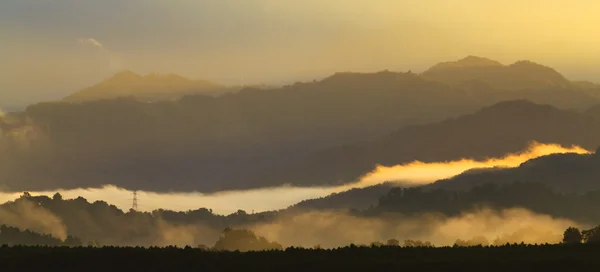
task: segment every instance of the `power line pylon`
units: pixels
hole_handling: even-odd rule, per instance
[[[132,207],[132,211],[133,210],[137,211],[138,207],[138,204],[137,191],[133,191]]]

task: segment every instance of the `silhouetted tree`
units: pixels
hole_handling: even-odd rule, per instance
[[[434,247],[434,246],[431,242],[427,241],[413,240],[405,240],[404,243],[404,247]]]
[[[386,244],[388,246],[399,246],[399,241],[396,239],[389,239]]]
[[[583,239],[582,234],[578,228],[572,227],[570,227],[565,230],[563,237],[563,243],[568,244],[577,244],[581,243],[582,239]]]
[[[61,194],[57,192],[57,193],[54,194],[52,199],[56,201],[64,200],[63,199],[63,198]]]
[[[383,243],[376,241],[374,242],[373,242],[369,245],[372,247],[380,247],[384,245]]]
[[[586,243],[596,243],[600,242],[600,226],[597,226],[597,227],[587,230],[585,230],[581,231],[582,236],[582,240]]]
[[[215,250],[227,250],[232,251],[236,250],[243,251],[253,251],[276,250],[282,250],[283,248],[281,245],[275,242],[270,242],[263,237],[255,235],[252,231],[243,229],[236,229],[226,228],[223,232],[220,238],[216,243],[214,247]]]

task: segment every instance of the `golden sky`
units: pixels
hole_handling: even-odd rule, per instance
[[[600,82],[600,1],[590,0],[487,0],[427,0],[413,1],[391,0],[306,0],[302,1],[280,0],[126,0],[0,0],[0,89],[0,106],[55,99],[98,81],[119,70],[127,69],[142,73],[155,72],[172,72],[196,79],[206,79],[226,83],[286,83],[297,80],[311,80],[336,71],[423,70],[437,62],[457,59],[470,55],[487,57],[507,64],[518,60],[527,59],[553,67],[572,79],[585,79]]]

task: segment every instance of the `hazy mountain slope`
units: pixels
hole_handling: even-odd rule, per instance
[[[541,104],[549,104],[560,108],[581,110],[595,104],[600,98],[600,88],[595,84],[581,81],[571,82],[558,72],[552,68],[529,61],[521,61],[508,65],[504,65],[496,61],[479,57],[470,56],[456,61],[443,62],[433,66],[421,74],[424,78],[447,84],[457,89],[465,91],[469,96],[483,105],[488,105],[502,101],[524,99]]]
[[[600,190],[600,154],[587,155],[569,154],[555,154],[541,157],[527,161],[516,168],[486,170],[467,172],[452,178],[438,181],[433,184],[426,186],[426,188],[442,188],[456,190],[466,190],[475,186],[487,183],[494,183],[499,184],[515,182],[537,182],[545,184],[559,192],[568,192],[581,193],[594,190]]]
[[[167,190],[185,191],[190,190],[212,191],[228,189],[238,189],[285,184],[287,180],[258,180],[264,174],[300,159],[307,154],[325,147],[357,141],[374,139],[404,125],[428,122],[470,111],[478,105],[460,92],[410,73],[381,72],[370,74],[340,73],[318,82],[300,83],[278,89],[247,89],[217,97],[203,96],[187,96],[177,101],[144,103],[130,99],[101,100],[82,103],[45,103],[29,106],[23,114],[10,116],[20,121],[3,122],[6,129],[2,142],[6,151],[1,154],[0,179],[7,190],[31,190],[96,186],[112,183],[123,187],[162,191]]]
[[[379,198],[387,194],[390,189],[396,187],[393,183],[384,183],[378,185],[361,188],[354,188],[347,191],[332,194],[325,197],[313,199],[308,199],[300,202],[290,207],[289,210],[294,210],[298,209],[303,210],[348,210],[352,209],[361,210],[366,209],[378,203]]]
[[[64,98],[64,101],[73,102],[79,102],[118,98],[123,97],[134,97],[142,101],[158,101],[178,98],[184,95],[193,94],[199,94],[212,95],[221,94],[230,91],[226,87],[205,81],[195,81],[173,74],[150,74],[142,76],[130,71],[123,71],[93,86],[83,89]]]
[[[551,106],[534,104],[528,101],[519,100],[499,103],[482,109],[476,113],[432,124],[406,127],[376,141],[366,143],[342,146],[325,150],[315,154],[303,163],[274,174],[274,179],[286,177],[293,182],[308,182],[314,184],[351,182],[373,169],[378,164],[389,166],[410,162],[416,160],[427,162],[454,160],[462,158],[484,159],[488,157],[498,157],[525,149],[530,142],[555,143],[563,145],[577,145],[594,150],[600,143],[600,120],[577,112],[561,110]]]
[[[383,71],[375,73],[337,73],[322,80],[269,89],[247,88],[218,96],[190,95],[175,100],[146,103],[134,98],[105,99],[76,103],[43,103],[29,106],[25,111],[1,118],[2,137],[0,141],[0,180],[4,190],[42,190],[60,188],[95,187],[110,183],[126,188],[156,191],[214,191],[290,184],[299,185],[318,185],[352,181],[378,164],[390,165],[419,159],[428,161],[475,157],[498,156],[523,149],[529,141],[576,144],[594,148],[597,143],[597,119],[547,106],[540,106],[524,102],[499,104],[474,114],[428,126],[405,126],[431,123],[468,113],[508,98],[534,97],[533,101],[550,101],[562,108],[586,108],[599,102],[582,91],[567,89],[495,91],[485,83],[470,84],[471,89],[462,88],[435,81],[416,74]],[[458,67],[503,67],[493,61],[472,59]],[[134,86],[141,86],[137,82],[151,80],[131,73],[119,74]],[[555,82],[553,73],[549,73],[548,82]],[[499,73],[499,80],[512,80]],[[171,81],[182,82],[181,78],[175,77]]]
[[[553,69],[530,61],[520,61],[510,65],[505,66],[496,61],[473,56],[469,56],[458,61],[441,63],[434,66],[422,73],[424,77],[449,84],[455,86],[468,82],[479,82],[487,84],[497,90],[526,90],[539,89],[562,88],[569,88],[574,85],[559,73]]]
[[[567,193],[558,191],[543,183],[537,182],[509,182],[502,184],[477,184],[466,190],[458,191],[448,188],[437,188],[430,191],[420,187],[404,189],[400,188],[391,189],[385,196],[381,197],[378,205],[365,212],[372,215],[394,212],[411,215],[417,215],[429,212],[434,212],[449,215],[455,215],[474,210],[489,209],[501,210],[515,208],[523,208],[537,213],[549,215],[556,217],[573,219],[582,224],[591,224],[596,225],[600,217],[596,210],[600,207],[600,190],[593,190],[580,193]]]

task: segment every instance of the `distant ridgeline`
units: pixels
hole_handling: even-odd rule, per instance
[[[183,96],[195,94],[208,95],[218,95],[237,90],[238,88],[221,86],[207,81],[195,81],[173,74],[165,74],[165,75],[153,73],[145,76],[139,75],[131,71],[122,71],[96,85],[83,89],[64,98],[63,101],[76,103],[90,101],[127,97],[131,97],[143,102],[153,102],[177,99]]]
[[[438,64],[421,74],[384,71],[373,73],[337,73],[318,81],[293,84],[277,88],[248,87],[233,91],[208,82],[189,80],[176,75],[139,75],[126,71],[61,101],[30,105],[23,112],[13,113],[0,118],[0,179],[5,181],[4,190],[29,191],[97,187],[109,182],[119,187],[161,192],[172,191],[191,191],[212,192],[276,186],[287,184],[299,186],[329,185],[353,182],[378,164],[389,166],[419,160],[426,162],[501,156],[522,150],[532,141],[581,146],[591,150],[600,145],[600,87],[594,83],[569,81],[554,69],[527,61],[506,65],[487,59],[470,56],[461,60]],[[157,94],[156,98],[142,98]]]

